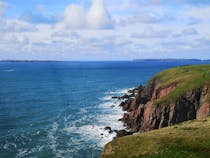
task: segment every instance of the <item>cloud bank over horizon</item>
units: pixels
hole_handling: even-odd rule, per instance
[[[29,3],[22,0],[16,3],[11,0],[0,1],[0,59],[4,60],[9,59],[20,60],[18,59],[39,60],[125,60],[147,58],[189,58],[210,59],[210,1],[180,0],[176,0],[172,2],[164,0],[118,0],[114,1],[110,0],[86,0],[78,1],[78,0],[58,2],[54,0],[42,2],[41,0]]]

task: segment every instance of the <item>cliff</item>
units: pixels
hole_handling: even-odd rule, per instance
[[[138,94],[134,98],[130,98],[122,105],[124,110],[128,111],[128,113],[125,113],[122,119],[126,126],[134,132],[138,131],[142,132],[169,126],[181,122],[194,119],[199,119],[204,118],[208,116],[210,112],[210,65],[202,65],[198,66],[187,66],[170,69],[162,72],[149,81],[147,85],[138,87]]]
[[[195,119],[202,119],[208,117],[210,113],[210,65],[196,65],[192,66],[185,66],[169,69],[158,74],[148,82],[146,86],[141,85],[137,88],[130,92],[136,95],[131,95],[126,101],[121,104],[123,110],[127,111],[121,120],[124,122],[128,129],[129,129],[133,132],[144,132],[169,126],[182,122]]]

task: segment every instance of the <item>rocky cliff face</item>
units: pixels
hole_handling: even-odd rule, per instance
[[[126,126],[134,132],[139,132],[137,131],[143,132],[164,127],[188,120],[204,118],[210,115],[210,103],[207,98],[210,91],[210,85],[204,85],[200,87],[196,88],[181,95],[176,99],[172,101],[162,102],[157,101],[165,97],[175,90],[178,84],[179,83],[173,83],[166,87],[161,87],[160,81],[158,79],[154,79],[150,81],[146,86],[138,86],[138,92],[135,97],[130,98],[122,104],[123,110],[128,111],[124,115],[122,119]]]

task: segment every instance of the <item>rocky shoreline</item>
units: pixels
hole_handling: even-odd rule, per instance
[[[125,111],[123,117],[118,120],[124,122],[125,129],[119,130],[113,130],[109,127],[110,132],[116,132],[116,138],[125,136],[130,135],[137,132],[144,132],[165,127],[172,125],[177,123],[195,119],[204,118],[208,116],[210,112],[210,107],[209,103],[206,103],[206,99],[210,89],[209,86],[204,86],[196,88],[180,96],[180,97],[173,101],[168,102],[158,103],[157,100],[162,98],[166,96],[176,89],[177,83],[170,84],[166,87],[160,87],[160,81],[154,78],[148,82],[146,86],[141,85],[134,89],[128,90],[128,93],[121,96],[113,96],[111,99],[122,100],[119,106],[121,106],[123,111]],[[105,129],[107,130],[107,126]]]
[[[114,130],[110,127],[108,126],[104,128],[104,130],[109,132],[110,133],[116,132],[114,133],[116,133],[116,137],[114,137],[114,139],[126,136],[131,135],[134,133],[129,127],[129,125],[128,127],[124,118],[128,113],[126,113],[131,111],[132,110],[128,108],[127,105],[129,105],[132,101],[136,97],[143,86],[142,85],[138,87],[133,89],[128,90],[124,95],[120,96],[112,96],[112,99],[117,100],[122,100],[122,101],[118,106],[122,107],[122,110],[125,111],[124,116],[117,121],[122,121],[124,123],[125,129],[118,130]],[[109,106],[111,107],[114,105]]]
[[[134,133],[136,133],[129,137],[114,140],[108,143],[105,147],[101,157],[104,158],[140,157],[173,157],[174,154],[179,157],[186,157],[190,155],[201,155],[196,157],[202,157],[202,154],[206,151],[206,155],[209,154],[208,136],[206,135],[209,125],[204,123],[209,120],[210,112],[210,65],[193,65],[191,66],[185,66],[173,68],[161,72],[152,78],[145,86],[141,85],[136,88],[131,90],[123,96],[112,98],[119,99],[123,99],[120,105],[125,112],[123,116],[120,120],[124,123],[127,131],[117,136],[122,137]],[[162,127],[172,126],[167,128],[161,129]],[[186,153],[186,155],[180,155],[180,153]],[[148,132],[146,131],[156,130],[152,132]],[[190,126],[195,122],[194,126]]]

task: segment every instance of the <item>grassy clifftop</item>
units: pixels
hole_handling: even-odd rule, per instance
[[[158,80],[161,88],[167,87],[172,84],[176,84],[176,86],[177,86],[175,90],[165,97],[161,98],[162,99],[157,100],[157,103],[162,102],[168,102],[173,101],[183,94],[194,89],[204,85],[210,85],[210,65],[194,65],[190,66],[183,66],[170,69],[167,70],[160,73],[153,78],[153,79]],[[209,102],[210,100],[210,95],[208,98]]]
[[[210,157],[210,118],[206,118],[208,119],[190,121],[173,126],[152,131],[125,137],[117,139],[107,144],[101,158],[206,158]]]

